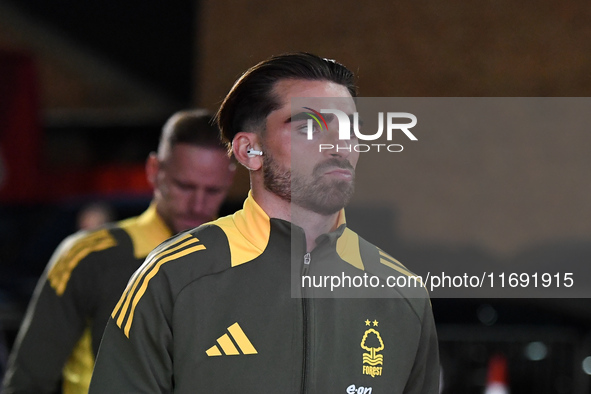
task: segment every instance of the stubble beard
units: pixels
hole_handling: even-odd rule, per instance
[[[282,167],[266,150],[263,159],[263,175],[265,188],[284,200],[319,214],[327,216],[338,212],[348,204],[354,192],[354,167],[345,159],[333,158],[318,164],[314,167],[312,175],[308,177],[293,175],[290,169]],[[335,167],[350,170],[353,176],[352,181],[338,180],[327,180],[322,178],[326,169]]]

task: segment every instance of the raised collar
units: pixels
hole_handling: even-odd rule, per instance
[[[232,216],[235,226],[246,239],[258,249],[262,252],[266,247],[268,242],[270,231],[270,218],[254,199],[250,190],[248,196],[243,205],[243,209],[238,211]]]
[[[243,205],[243,209],[236,212],[232,217],[236,226],[245,238],[259,249],[263,251],[267,244],[270,231],[270,218],[255,200],[252,195],[252,191],[249,191],[246,199]],[[333,231],[322,235],[317,238],[327,237],[335,240],[342,235],[346,224],[345,212],[343,208],[339,213],[337,219],[337,228]],[[299,227],[292,224],[295,227]]]
[[[172,236],[172,232],[157,213],[155,203],[151,203],[148,209],[143,213],[140,216],[124,220],[120,224],[121,228],[128,232],[132,240],[134,248],[134,254],[136,258],[142,258],[148,255],[149,252],[161,243]]]

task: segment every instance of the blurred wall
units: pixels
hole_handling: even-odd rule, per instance
[[[558,2],[546,0],[516,3],[508,0],[469,2],[454,0],[446,2],[376,0],[368,3],[330,0],[322,2],[302,1],[294,3],[236,0],[204,0],[201,9],[198,37],[200,51],[199,72],[196,82],[196,104],[216,109],[235,79],[247,68],[270,55],[290,51],[308,51],[339,60],[357,73],[361,96],[590,96],[591,90],[591,10],[585,0]],[[358,189],[355,202],[362,204],[381,202],[397,211],[397,234],[408,241],[480,245],[499,255],[505,255],[546,242],[564,239],[591,239],[590,203],[591,187],[588,176],[591,164],[586,147],[591,145],[591,133],[560,133],[540,135],[538,131],[523,129],[518,135],[509,130],[473,135],[419,136],[419,143],[440,146],[426,155],[414,155],[409,149],[393,162],[391,168],[375,171],[381,164],[363,156],[358,173]],[[240,187],[245,190],[249,185],[243,176]]]
[[[215,110],[235,80],[248,67],[273,54],[289,51],[309,51],[339,60],[357,73],[360,96],[590,96],[591,89],[591,10],[584,0],[557,2],[546,0],[516,3],[506,0],[471,3],[455,0],[444,2],[378,0],[362,4],[348,0],[305,1],[289,4],[259,0],[203,0],[196,11],[197,27],[194,54],[195,64],[194,93],[194,104]],[[542,134],[537,130],[522,129],[517,133],[507,129],[492,133],[429,135],[421,135],[417,144],[422,153],[408,149],[385,168],[373,156],[364,156],[358,170],[358,185],[354,204],[366,205],[379,203],[394,212],[396,235],[406,241],[480,246],[502,256],[561,239],[590,241],[589,200],[591,189],[586,177],[591,168],[586,149],[590,142],[591,133],[564,131]],[[0,47],[34,54],[39,71],[40,100],[45,111],[82,108],[142,108],[142,113],[171,112],[170,104],[149,93],[125,75],[118,74],[91,54],[22,20],[3,3],[0,15]],[[231,195],[241,199],[248,189],[248,174],[242,169]]]

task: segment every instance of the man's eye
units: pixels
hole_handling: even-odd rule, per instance
[[[307,122],[303,122],[295,125],[294,124],[294,129],[298,132],[302,134],[307,134],[309,129],[309,126]],[[319,126],[318,125],[318,124],[313,123],[312,126],[312,131],[313,133],[317,133],[321,131]]]
[[[182,191],[188,191],[192,189],[192,186],[187,184],[183,183],[177,181],[177,182],[174,183],[175,186]]]
[[[307,132],[308,128],[307,124],[299,124],[295,126],[295,130],[301,132]]]
[[[224,191],[220,188],[209,188],[205,190],[208,195],[218,195],[222,193]]]

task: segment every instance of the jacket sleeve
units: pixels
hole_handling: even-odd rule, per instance
[[[107,394],[118,393],[173,393],[173,383],[171,314],[173,301],[164,275],[156,274],[148,264],[148,259],[143,266],[134,274],[119,302],[116,306],[106,327],[95,364],[89,392],[94,394],[103,393]]]
[[[433,317],[431,305],[428,298],[425,298],[425,303],[422,322],[420,342],[411,373],[404,391],[405,394],[439,394],[440,372],[440,367],[438,343],[436,329]]]
[[[84,277],[76,267],[85,259],[75,252],[85,247],[79,244],[80,234],[68,238],[62,242],[54,254],[38,283],[17,336],[9,361],[3,385],[3,394],[24,393],[36,393],[40,394],[56,392],[62,375],[62,369],[75,344],[79,339],[85,324],[87,299],[79,293],[79,289],[87,287]]]

